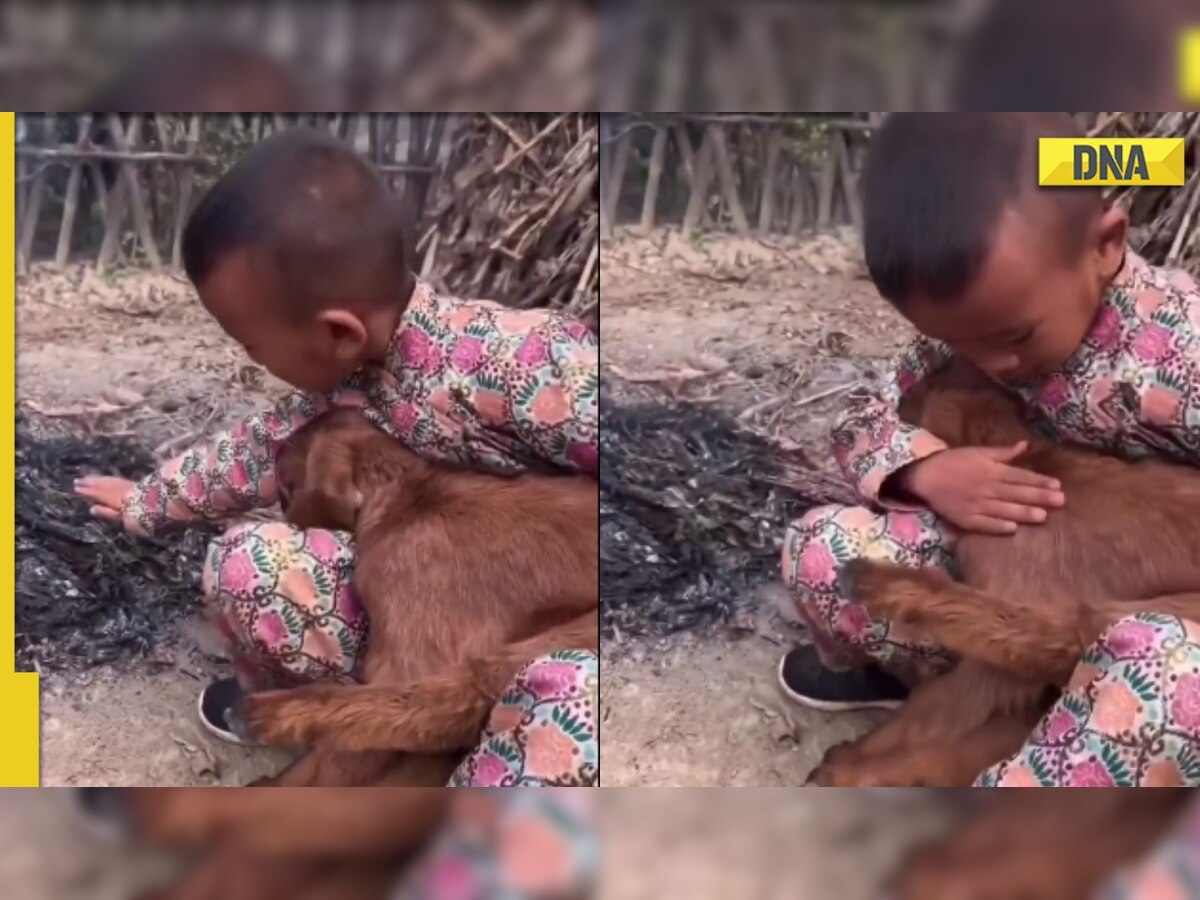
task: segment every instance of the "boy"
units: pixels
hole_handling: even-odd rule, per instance
[[[372,422],[425,457],[510,475],[536,465],[596,476],[597,466],[598,349],[595,338],[581,323],[545,310],[515,311],[493,303],[440,297],[412,275],[405,253],[405,226],[382,179],[356,153],[322,132],[297,130],[275,135],[248,152],[207,194],[190,217],[181,245],[185,268],[205,308],[254,361],[296,389],[271,410],[248,418],[137,483],[110,477],[85,477],[76,486],[96,514],[144,535],[203,518],[224,518],[276,502],[275,454],[297,428],[332,405],[358,405]],[[234,648],[236,677],[212,683],[199,699],[202,721],[213,734],[237,742],[227,714],[243,691],[323,677],[350,678],[366,643],[367,623],[352,588],[354,556],[349,534],[270,523],[237,525],[211,545],[203,576],[205,597]],[[575,666],[576,700],[587,697],[588,665]]]
[[[873,139],[864,179],[865,254],[877,290],[923,334],[906,353],[886,395],[858,400],[833,429],[834,454],[863,497],[864,506],[815,508],[788,529],[783,556],[784,573],[816,643],[787,653],[778,672],[785,691],[799,703],[824,709],[899,706],[912,682],[944,669],[950,660],[942,648],[920,641],[896,624],[874,620],[836,592],[837,568],[848,559],[864,556],[954,571],[954,538],[960,529],[1005,535],[1045,520],[1047,511],[1069,502],[1056,483],[1008,464],[1021,449],[946,448],[933,435],[900,422],[894,409],[902,393],[955,353],[1014,390],[1049,435],[1129,457],[1151,453],[1186,463],[1200,463],[1200,296],[1190,276],[1149,266],[1126,247],[1127,216],[1093,189],[1039,189],[1036,185],[1037,137],[1082,135],[1067,114],[892,114]]]

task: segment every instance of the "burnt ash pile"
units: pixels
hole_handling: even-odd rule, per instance
[[[601,611],[604,634],[664,634],[725,621],[754,595],[754,587],[779,577],[780,544],[786,523],[812,503],[789,488],[779,449],[713,407],[678,401],[618,398],[612,389],[614,379],[606,378],[601,385],[600,517]]]
[[[197,529],[163,538],[139,538],[90,516],[87,504],[73,493],[73,481],[80,475],[100,472],[136,478],[153,469],[153,456],[134,442],[100,436],[38,438],[18,416],[16,438],[15,538],[16,542],[16,650],[18,670],[78,670],[121,659],[146,658],[171,640],[173,622],[199,605],[202,558],[211,533]]]

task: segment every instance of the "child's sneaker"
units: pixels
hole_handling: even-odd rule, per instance
[[[246,736],[244,725],[238,721],[234,715],[235,704],[245,695],[235,676],[212,681],[201,693],[198,700],[198,716],[203,727],[214,736],[229,743],[247,746],[259,746],[256,742]]]
[[[793,701],[803,706],[829,712],[837,712],[871,708],[898,709],[910,694],[908,687],[875,665],[842,672],[825,668],[815,648],[809,644],[793,648],[781,659],[778,670],[778,681],[783,692]]]
[[[123,790],[116,788],[73,788],[71,795],[71,804],[77,822],[90,837],[106,845],[115,846],[122,844],[130,838],[132,830],[123,801]]]

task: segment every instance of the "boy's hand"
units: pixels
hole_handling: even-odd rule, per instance
[[[1045,521],[1048,510],[1064,506],[1065,498],[1058,481],[1008,463],[1027,450],[1027,442],[1021,442],[1010,448],[967,447],[948,449],[913,464],[898,474],[900,487],[923,501],[936,513],[962,530],[990,534],[1013,534],[1020,524],[1037,524]]]
[[[87,476],[75,481],[75,492],[92,503],[90,510],[91,514],[99,518],[119,523],[122,522],[122,508],[126,499],[136,487],[134,482],[120,477],[102,476]]]

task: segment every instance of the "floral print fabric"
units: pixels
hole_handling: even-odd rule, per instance
[[[599,659],[595,653],[580,651],[561,651],[542,658],[525,667],[493,711],[480,745],[453,775],[450,785],[456,787],[589,787],[598,785],[599,761],[598,722]]]
[[[391,896],[396,900],[526,900],[530,898],[595,897],[600,863],[594,793],[566,788],[527,788],[519,790],[465,791],[456,796],[446,828],[408,878],[404,879]]]
[[[123,508],[125,526],[136,533],[155,533],[172,525],[202,518],[221,518],[274,504],[276,497],[274,458],[290,434],[333,405],[357,406],[376,425],[424,457],[502,474],[513,474],[547,464],[594,476],[598,466],[598,346],[595,336],[579,321],[547,310],[513,310],[492,302],[442,297],[420,282],[391,344],[386,367],[362,372],[328,395],[289,394],[272,410],[247,418],[214,439],[175,458],[138,484]]]
[[[976,786],[1157,787],[1200,787],[1200,624],[1167,615],[1144,614],[1124,619],[1108,629],[1084,655],[1067,688],[1018,754],[981,774]]]
[[[895,511],[879,514],[865,507],[831,505],[815,508],[788,528],[783,546],[783,572],[795,599],[797,610],[825,666],[843,671],[873,661],[881,664],[906,681],[917,681],[947,669],[952,658],[938,645],[922,640],[901,624],[872,618],[861,605],[843,600],[836,583],[841,566],[854,558],[882,559],[915,568],[935,567],[954,572],[954,531],[929,511]]]
[[[317,529],[301,530],[282,522],[237,525],[210,544],[202,578],[206,609],[215,615],[217,625],[230,644],[236,667],[264,688],[279,674],[304,681],[320,678],[347,679],[353,675],[366,647],[368,622],[353,586],[354,553],[350,533]]]

